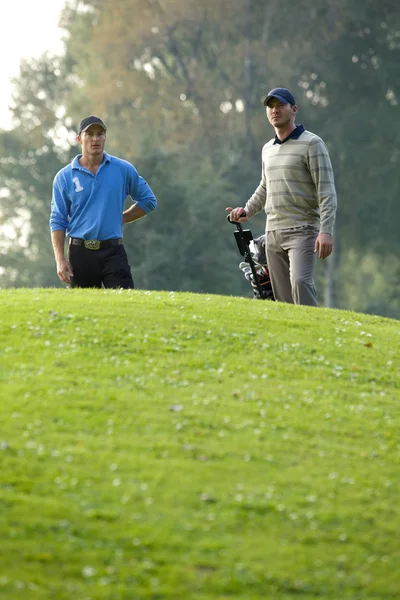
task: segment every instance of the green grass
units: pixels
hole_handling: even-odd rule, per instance
[[[0,598],[10,600],[170,600],[277,600],[398,600],[400,584],[399,432],[400,428],[399,391],[400,322],[351,312],[299,307],[237,298],[162,292],[57,290],[0,290],[0,396]]]

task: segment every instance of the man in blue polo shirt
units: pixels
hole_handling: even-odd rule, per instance
[[[101,119],[95,116],[87,116],[80,122],[77,139],[82,148],[82,153],[73,159],[71,163],[58,172],[54,179],[50,221],[51,236],[57,267],[57,273],[60,280],[77,287],[133,288],[134,284],[126,253],[122,241],[122,225],[141,218],[156,208],[157,201],[150,187],[129,162],[107,154],[104,150],[106,139],[106,127]],[[125,200],[129,195],[134,203],[124,212]],[[68,258],[66,258],[64,248],[66,234],[69,238]]]

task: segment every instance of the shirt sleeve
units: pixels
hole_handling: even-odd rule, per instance
[[[261,179],[260,183],[253,194],[247,202],[245,206],[246,215],[251,218],[257,214],[265,208],[267,191],[266,188],[266,180],[264,168],[264,162],[262,162],[262,170]]]
[[[147,182],[140,176],[135,168],[131,165],[130,173],[128,179],[128,193],[131,197],[144,212],[148,213],[154,210],[157,206],[157,200],[152,190]]]
[[[315,142],[311,143],[308,150],[308,161],[310,173],[315,185],[317,194],[320,212],[320,233],[326,233],[333,235],[337,206],[337,198],[334,180],[333,169],[327,148],[324,142],[319,138]]]
[[[57,174],[53,182],[52,195],[51,210],[49,223],[51,231],[59,230],[66,231],[68,226],[69,220],[68,220],[70,209],[70,202],[65,188],[62,182],[62,175]]]

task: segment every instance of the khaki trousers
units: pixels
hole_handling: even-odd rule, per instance
[[[275,299],[283,302],[313,306],[317,306],[317,300],[314,282],[314,272],[317,255],[314,251],[315,242],[319,232],[315,226],[302,226],[282,230],[268,231],[266,237],[267,257],[268,267]]]

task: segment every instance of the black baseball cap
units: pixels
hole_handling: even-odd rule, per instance
[[[99,125],[103,128],[106,133],[107,129],[105,125],[102,120],[98,117],[92,115],[82,119],[79,125],[78,131],[78,135],[82,135],[80,134],[84,132],[92,125]]]
[[[295,99],[292,93],[288,89],[284,88],[273,88],[268,94],[264,101],[264,106],[267,106],[268,101],[272,98],[278,99],[281,103],[286,104],[288,103],[292,105],[296,105]]]

